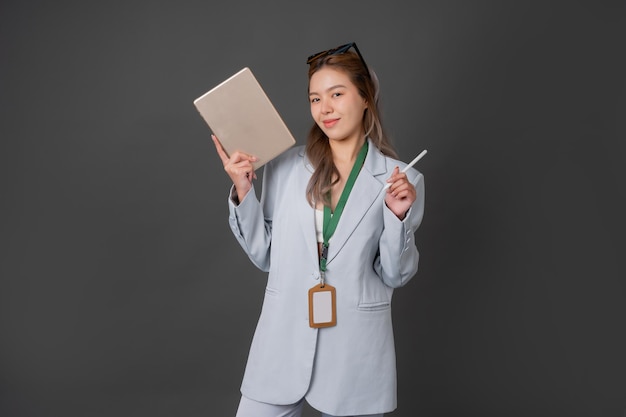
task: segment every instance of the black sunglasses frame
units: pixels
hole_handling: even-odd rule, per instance
[[[364,59],[357,46],[355,42],[351,42],[331,49],[319,52],[308,57],[306,63],[310,65],[315,60],[326,56],[342,54],[346,52],[351,48],[354,48],[369,76],[369,68]]]

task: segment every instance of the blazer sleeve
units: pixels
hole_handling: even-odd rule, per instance
[[[235,237],[254,265],[263,271],[268,272],[270,268],[270,253],[272,233],[272,221],[277,188],[272,183],[275,177],[272,162],[264,165],[261,202],[258,200],[254,186],[239,204],[236,203],[236,192],[232,186],[228,200],[229,210],[229,225]]]
[[[380,256],[375,264],[376,271],[386,285],[395,288],[403,286],[416,274],[418,269],[419,255],[415,242],[415,232],[421,223],[423,217],[425,192],[424,179],[422,173],[418,173],[412,182],[416,189],[416,199],[402,222],[384,203],[383,214],[384,228],[379,243]]]

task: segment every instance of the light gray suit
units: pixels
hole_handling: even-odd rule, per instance
[[[405,284],[417,273],[419,255],[414,242],[414,233],[421,222],[424,208],[424,183],[422,174],[411,168],[407,174],[417,191],[417,199],[402,222],[385,205],[383,188],[396,165],[402,169],[406,164],[383,155],[370,140],[368,154],[329,246],[326,282],[337,289],[337,326],[318,330],[310,328],[308,314],[308,290],[319,283],[319,267],[313,209],[306,200],[305,191],[313,169],[305,155],[303,145],[291,149],[264,166],[261,202],[257,199],[253,188],[238,206],[229,198],[230,226],[235,236],[254,264],[263,271],[269,271],[263,306],[252,344],[241,389],[243,395],[255,400],[275,404],[292,404],[305,397],[314,408],[332,415],[372,414],[390,412],[396,408],[396,366],[391,314],[392,290]]]

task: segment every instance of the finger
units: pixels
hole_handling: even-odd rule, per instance
[[[406,191],[406,186],[404,183],[397,181],[398,182],[394,182],[394,184],[391,188],[391,193],[394,197],[398,197],[400,193],[402,193],[405,189]]]
[[[399,189],[393,194],[394,198],[398,199],[399,200],[406,200],[411,202],[415,201],[416,197],[416,194],[414,189],[411,185],[407,184],[406,186],[399,187]]]
[[[218,154],[223,164],[226,165],[229,161],[230,158],[223,148],[220,141],[219,140],[216,136],[212,134],[211,136],[215,146]]]
[[[399,198],[410,197],[411,194],[415,194],[415,190],[414,186],[410,183],[406,177],[405,177],[395,182],[393,186],[391,191],[394,196]]]
[[[258,161],[257,157],[240,151],[236,151],[230,156],[227,154],[218,138],[214,135],[211,135],[219,155],[224,167],[231,163],[237,163],[246,160],[252,162]]]
[[[257,178],[256,171],[255,173],[254,168],[253,168],[246,170],[245,176],[251,183],[254,179],[255,181]]]
[[[248,161],[246,162],[252,163],[258,161],[257,157],[240,151],[236,151],[231,155],[230,159],[230,163],[239,163],[243,161]]]
[[[254,168],[254,166],[247,161],[242,161],[237,164],[229,164],[224,168],[231,178],[236,182],[235,178],[244,178],[250,181],[257,178]]]
[[[257,179],[256,172],[255,174],[254,170],[249,170],[251,171],[246,171],[245,174],[246,179],[251,183],[252,183],[252,181]]]
[[[247,159],[242,159],[236,162],[232,160],[233,159],[232,157],[230,162],[228,165],[231,169],[236,170],[240,172],[251,172],[255,169],[251,161]]]
[[[390,184],[388,191],[393,192],[397,191],[398,187],[400,187],[404,184],[409,184],[408,178],[407,177],[405,173],[399,173],[392,175],[392,176],[388,181]]]
[[[407,199],[410,198],[411,194],[409,190],[407,189],[401,189],[403,190],[399,190],[394,196],[396,199],[401,200]]]
[[[397,165],[392,172],[391,176],[387,179],[387,182],[393,184],[391,183],[395,182],[395,177],[399,172],[399,168]]]

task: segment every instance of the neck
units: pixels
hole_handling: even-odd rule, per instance
[[[336,165],[340,165],[346,163],[353,164],[366,139],[362,136],[359,138],[336,141],[331,140],[330,145],[333,155],[333,159]]]

